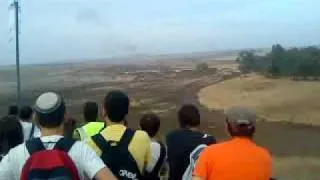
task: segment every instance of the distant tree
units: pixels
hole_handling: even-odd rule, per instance
[[[209,67],[207,63],[204,62],[202,63],[197,64],[195,70],[197,73],[201,73],[206,72],[209,70]]]
[[[240,64],[239,68],[241,72],[246,73],[248,73],[254,69],[253,67],[254,67],[255,62],[254,58],[254,54],[252,52],[248,51],[243,51],[239,53],[239,57],[237,59],[239,60]]]
[[[258,56],[253,53],[253,51],[243,51],[239,53],[237,60],[239,63],[239,68],[243,73],[252,72],[258,72],[269,75],[274,76],[291,76],[295,79],[299,77],[304,77],[305,79],[309,76],[313,77],[317,80],[320,75],[320,51],[319,47],[314,47],[312,46],[304,48],[297,48],[285,49],[279,44],[275,44],[277,45],[273,45],[271,51],[264,56]]]
[[[272,77],[276,77],[280,76],[280,68],[278,66],[272,65],[274,66],[270,66],[268,69],[268,74],[272,76]]]
[[[307,78],[310,74],[311,65],[304,62],[305,63],[300,64],[298,67],[297,71],[299,76],[301,76],[305,79],[307,79]]]

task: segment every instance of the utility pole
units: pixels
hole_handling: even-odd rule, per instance
[[[21,87],[20,70],[20,58],[19,41],[19,11],[20,9],[19,4],[19,0],[14,0],[14,4],[13,2],[15,13],[15,40],[16,56],[16,67],[17,85],[17,102],[18,106],[21,105]]]

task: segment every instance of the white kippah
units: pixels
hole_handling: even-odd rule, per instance
[[[47,92],[39,96],[36,101],[35,106],[35,110],[40,113],[50,113],[54,111],[58,108],[60,107],[61,103],[61,99],[59,95],[55,93],[51,92]]]

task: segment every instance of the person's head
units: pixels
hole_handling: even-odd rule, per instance
[[[85,121],[88,122],[95,122],[97,120],[98,114],[98,107],[97,103],[93,102],[86,102],[84,105],[83,109],[84,117]]]
[[[195,105],[189,104],[185,105],[183,105],[178,112],[178,120],[181,128],[192,128],[199,127],[200,125],[200,113],[198,109]]]
[[[151,114],[146,114],[142,116],[140,120],[140,124],[141,130],[145,131],[151,137],[155,137],[160,127],[160,119],[157,115],[150,113]]]
[[[33,109],[29,106],[24,106],[20,109],[19,114],[19,118],[24,121],[30,122],[33,115]]]
[[[11,115],[9,116],[5,116],[1,118],[0,123],[0,154],[6,154],[12,148],[22,143],[24,139],[23,134],[23,132],[21,124],[16,116]]]
[[[255,132],[256,120],[256,114],[254,110],[250,108],[241,106],[236,106],[232,107],[226,111],[226,122],[228,133],[233,137],[243,137],[252,138]]]
[[[51,92],[46,92],[48,93],[44,93],[38,97],[34,106],[35,111],[36,113],[37,121],[41,129],[46,128],[46,129],[50,129],[61,128],[64,122],[66,109],[64,101],[58,94]]]
[[[117,90],[116,91],[112,91],[107,94],[104,100],[104,110],[103,114],[104,118],[108,117],[108,118],[111,122],[118,123],[122,123],[124,122],[129,110],[129,97],[124,92]]]
[[[16,105],[10,105],[8,109],[8,115],[11,115],[18,116],[19,111],[19,107]]]

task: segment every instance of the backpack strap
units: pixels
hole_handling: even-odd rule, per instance
[[[110,142],[105,139],[102,135],[101,133],[100,133],[93,136],[92,135],[92,139],[94,142],[98,147],[101,151],[106,152],[111,146],[110,147]],[[128,146],[131,141],[135,131],[131,129],[127,128],[126,129],[119,142],[119,145],[126,146]]]
[[[104,121],[104,126],[100,129],[99,133],[101,133],[107,126],[107,125]]]
[[[68,138],[64,138],[64,137],[60,139],[55,145],[54,149],[61,150],[66,152],[70,152],[69,151],[76,141],[72,139]]]
[[[192,179],[192,174],[197,161],[199,157],[201,152],[208,146],[204,144],[201,144],[199,145],[190,153],[189,160],[189,164],[184,172],[183,177],[182,175],[182,179]]]
[[[31,139],[27,141],[26,142],[26,147],[30,155],[30,157],[33,153],[43,150],[45,150],[45,148],[40,138],[33,138],[35,139]]]
[[[159,173],[160,170],[163,164],[164,160],[166,156],[166,148],[163,143],[161,143],[160,141],[158,142],[160,146],[160,156],[153,170],[154,173]]]
[[[35,125],[36,124],[32,123],[32,127],[29,135],[29,139],[33,138],[34,133],[35,129]]]
[[[92,139],[94,142],[98,147],[101,151],[105,151],[109,149],[110,147],[110,145],[100,133],[95,135],[92,137]]]
[[[125,146],[129,146],[130,143],[135,133],[135,131],[129,128],[126,128],[126,129],[119,142],[119,145]]]

